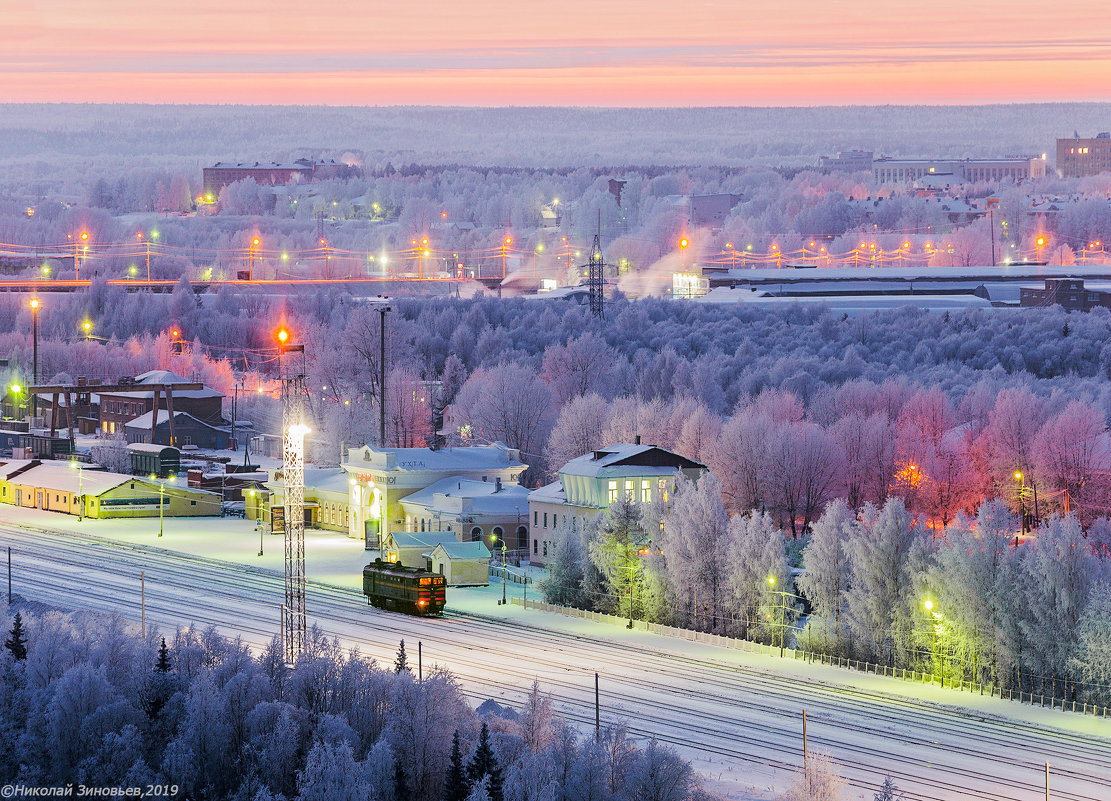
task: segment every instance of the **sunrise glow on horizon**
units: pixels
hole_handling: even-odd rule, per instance
[[[53,4],[33,2],[8,9],[0,36],[0,101],[388,105],[572,105],[627,106],[895,104],[1106,100],[1111,77],[1111,25],[1102,5],[1088,0],[1050,11],[1031,0],[966,5],[948,0],[934,4],[802,1],[786,9],[725,2],[609,2],[600,7],[584,0],[545,4],[482,1],[452,4],[372,2],[347,9],[255,0],[226,3],[205,0],[167,10],[133,0],[113,0],[101,4],[64,0]]]

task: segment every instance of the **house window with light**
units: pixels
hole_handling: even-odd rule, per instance
[[[651,483],[649,479],[641,479],[641,503],[649,503],[651,500]]]
[[[615,480],[608,480],[608,503],[612,504],[618,501],[618,482]]]
[[[666,503],[669,499],[668,494],[667,483],[667,479],[659,479],[658,484],[659,492],[659,496],[662,501]]]
[[[632,479],[628,479],[623,483],[625,484],[624,488],[625,494],[631,501],[635,501],[635,484]]]

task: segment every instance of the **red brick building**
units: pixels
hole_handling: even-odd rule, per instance
[[[216,197],[223,188],[237,181],[252,178],[257,184],[278,186],[300,183],[308,183],[338,178],[350,177],[357,170],[343,163],[332,160],[317,160],[302,159],[288,163],[229,163],[219,162],[212,166],[203,168],[203,191]]]
[[[155,389],[144,389],[143,384],[161,384],[170,385],[191,383],[185,378],[166,370],[154,370],[135,377],[135,391],[107,393],[100,393],[100,425],[102,433],[113,434],[123,434],[127,423],[153,410]],[[207,387],[200,390],[172,391],[173,412],[185,412],[201,421],[213,425],[225,424],[222,414],[223,394]],[[159,392],[158,408],[164,410],[168,409],[165,393]]]
[[[1025,307],[1047,307],[1058,305],[1068,311],[1087,311],[1097,307],[1111,307],[1111,292],[1086,289],[1082,279],[1070,278],[1053,278],[1045,280],[1045,288],[1029,287],[1020,287],[1020,306]]]

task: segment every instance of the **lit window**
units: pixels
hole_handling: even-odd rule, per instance
[[[634,491],[634,481],[630,479],[625,481],[625,486],[624,488],[626,496],[631,500],[635,500]]]
[[[651,500],[651,482],[647,479],[643,479],[641,482],[641,499],[642,503],[649,503]]]
[[[618,499],[618,486],[616,480],[610,480],[608,483],[608,503],[615,503]]]
[[[659,479],[658,484],[659,496],[662,501],[666,503],[669,499],[666,479]]]

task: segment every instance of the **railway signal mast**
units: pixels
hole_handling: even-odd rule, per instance
[[[292,665],[303,649],[306,635],[304,512],[304,439],[309,430],[304,418],[304,394],[303,345],[288,344],[289,332],[283,327],[279,332],[279,375],[282,391],[283,431],[283,483],[285,491],[284,527],[285,575],[285,602],[283,610],[285,660]],[[281,355],[299,351],[302,355],[300,370],[293,359],[286,360],[286,372],[282,371]]]

